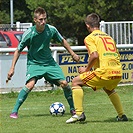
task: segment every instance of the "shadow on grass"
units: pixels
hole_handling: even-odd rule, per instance
[[[41,116],[39,117],[44,116],[51,116],[51,114],[49,113],[45,114],[35,114],[31,116],[39,116],[37,117]],[[68,116],[72,117],[71,116],[71,114],[70,113],[66,113],[63,115]],[[54,116],[54,115],[53,114],[53,116]],[[59,116],[60,116],[60,115],[59,114]]]
[[[23,117],[47,117],[52,115],[49,114],[30,114],[26,115],[21,116]]]
[[[72,124],[87,124],[89,122],[85,121],[83,121],[79,122],[81,121],[77,121],[73,123],[68,123],[69,125]]]
[[[117,119],[111,118],[107,120],[104,120],[104,122],[119,122],[115,120]],[[129,118],[128,117],[128,121],[118,121],[121,122],[133,122],[133,119]]]
[[[119,122],[115,120],[117,119],[113,118],[110,118],[106,120],[90,120],[89,122],[89,120],[86,122],[90,123],[95,122],[93,123],[98,122],[102,123],[101,122],[105,123],[103,122],[107,123],[108,121],[108,123],[115,122]],[[121,122],[133,122],[133,119],[129,118],[128,117],[128,121],[118,121]]]
[[[51,113],[47,114],[37,114],[31,115],[37,117],[42,117],[47,116],[47,117],[52,115],[49,114]]]
[[[113,118],[108,118],[110,119],[102,120],[88,120],[86,119],[85,121],[81,121],[80,123],[80,121],[73,123],[70,124],[81,124],[94,123],[98,123],[96,122],[103,123],[109,123],[114,122],[112,123],[117,122],[119,122],[115,120],[117,119]],[[51,117],[50,113],[46,113],[48,114],[40,114],[26,115],[22,117],[32,117],[30,116],[39,117]],[[122,121],[125,122],[133,122],[133,119],[132,118],[128,118],[128,121]],[[70,113],[65,113],[65,116],[70,116],[71,117]],[[62,116],[52,116],[55,117],[64,117]],[[121,121],[120,120],[120,122],[121,122]]]
[[[49,113],[46,114],[46,113],[42,114],[33,114],[23,115],[23,117],[32,117],[30,116],[35,117],[51,117],[52,115]],[[60,115],[58,116],[55,117],[61,117],[66,116],[71,117],[71,114],[69,113],[66,113],[62,116]],[[52,116],[54,117],[54,115]]]

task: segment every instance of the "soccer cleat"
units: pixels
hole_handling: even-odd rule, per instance
[[[84,111],[80,116],[76,115],[76,114],[71,117],[71,118],[66,121],[67,125],[69,123],[74,123],[78,121],[85,121],[86,117],[84,113]]]
[[[74,110],[70,110],[70,112],[72,116],[76,114],[76,111]]]
[[[122,115],[121,119],[118,115],[116,118],[117,121],[128,121],[128,119],[126,115]]]
[[[18,114],[19,113],[15,112],[10,114],[10,118],[18,119],[16,118],[18,118]]]

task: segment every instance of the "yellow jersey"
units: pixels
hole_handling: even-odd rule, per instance
[[[99,58],[94,65],[94,70],[96,75],[101,78],[104,79],[109,79],[113,77],[117,77],[122,76],[122,69],[120,61],[120,56],[118,51],[116,47],[116,44],[113,38],[107,34],[99,30],[94,30],[92,33],[87,36],[84,40],[84,42],[88,51],[88,54],[90,54],[94,52],[95,51],[97,51],[99,55]]]

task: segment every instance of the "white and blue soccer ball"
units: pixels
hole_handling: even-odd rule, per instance
[[[50,110],[50,114],[56,116],[60,116],[64,115],[65,111],[65,106],[60,102],[56,102],[52,104],[51,105],[49,109]]]

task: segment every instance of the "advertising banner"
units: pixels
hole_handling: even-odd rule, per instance
[[[85,53],[78,53],[78,54],[80,57],[80,62],[78,63],[74,62],[70,54],[65,54],[63,53],[59,54],[59,62],[58,62],[63,71],[65,76],[66,76],[66,80],[69,84],[71,82],[74,77],[78,75],[78,68],[81,66],[86,66],[88,61],[88,54],[87,52]],[[126,83],[133,82],[133,51],[120,51],[120,58],[122,65],[123,74],[121,82],[124,83]]]
[[[133,82],[133,51],[121,51],[120,54],[120,60],[122,64],[122,68],[123,72],[122,81],[120,82],[124,83],[129,82]]]

